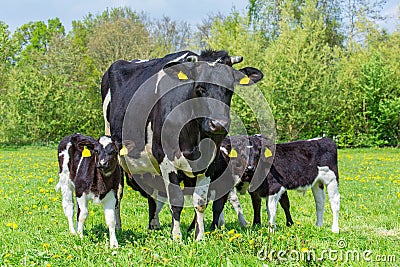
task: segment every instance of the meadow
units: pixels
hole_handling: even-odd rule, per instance
[[[226,226],[214,232],[207,232],[205,241],[195,242],[192,233],[184,234],[182,242],[172,242],[169,235],[171,220],[168,208],[164,207],[160,219],[162,227],[159,231],[147,231],[147,201],[129,187],[125,187],[122,209],[122,231],[117,234],[120,247],[113,250],[108,248],[108,231],[105,225],[102,208],[93,204],[89,205],[89,217],[85,225],[84,238],[70,235],[61,204],[61,193],[54,190],[58,180],[58,168],[56,146],[0,147],[0,266],[277,266],[283,264],[287,266],[400,266],[400,150],[393,148],[347,149],[339,151],[339,164],[341,203],[339,223],[341,230],[340,234],[333,234],[330,229],[332,219],[329,202],[326,203],[325,221],[323,227],[317,228],[315,224],[315,207],[311,191],[304,194],[289,192],[291,210],[295,225],[286,228],[283,210],[278,207],[277,230],[271,234],[266,226],[266,213],[263,209],[263,227],[240,229],[232,206],[227,205],[225,210]],[[240,198],[248,223],[252,220],[251,198],[247,195]],[[193,217],[193,209],[187,206],[182,215],[182,228],[185,233]],[[206,211],[206,226],[210,225],[212,213],[210,205]]]

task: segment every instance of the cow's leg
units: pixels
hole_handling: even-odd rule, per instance
[[[253,226],[262,224],[261,223],[261,198],[257,193],[253,192],[250,193],[250,194],[252,202],[253,212]],[[269,215],[269,211],[267,207],[268,217]]]
[[[82,237],[83,236],[83,232],[84,224],[88,216],[88,201],[87,194],[83,192],[82,196],[77,198],[78,218],[77,230],[78,234]]]
[[[247,223],[244,217],[242,208],[241,207],[240,202],[236,193],[236,192],[235,188],[232,188],[228,195],[228,198],[231,204],[235,210],[237,214],[239,223],[241,227],[246,227]]]
[[[207,204],[208,188],[209,190],[210,181],[210,177],[207,177],[203,174],[199,175],[197,178],[195,189],[193,195],[193,205],[195,210],[196,216],[196,239],[197,241],[202,240],[204,233],[204,212],[206,208]]]
[[[149,225],[148,229],[153,230],[160,229],[159,214],[160,213],[164,204],[165,203],[161,200],[160,200],[158,195],[156,192],[157,199],[155,200],[152,196],[148,196],[149,212]]]
[[[286,226],[290,226],[293,225],[293,222],[290,211],[290,203],[287,192],[284,192],[281,197],[279,201],[279,202],[285,213],[286,221]]]
[[[228,197],[228,194],[227,194],[222,197],[218,199],[213,201],[213,207],[212,205],[213,213],[213,220],[211,226],[211,230],[215,230],[216,227],[220,227],[225,224],[224,217],[223,209]]]
[[[74,185],[72,181],[70,179],[69,170],[68,172],[64,172],[60,173],[60,180],[56,187],[57,189],[61,189],[62,197],[62,204],[65,216],[67,217],[70,233],[75,234],[76,233],[74,225],[73,217],[74,215],[74,201],[73,197]]]
[[[324,185],[321,183],[317,182],[311,189],[313,194],[316,206],[316,213],[317,217],[316,224],[318,226],[322,226],[323,224],[324,211],[325,199],[326,198],[324,190]]]
[[[181,240],[182,234],[180,228],[180,216],[183,208],[184,202],[184,198],[183,193],[180,187],[178,178],[177,173],[173,172],[165,173],[163,172],[163,168],[160,169],[163,175],[164,181],[166,188],[167,196],[169,203],[172,216],[172,228],[171,235],[173,239]]]
[[[110,248],[116,248],[118,247],[118,243],[116,237],[115,228],[116,230],[116,213],[115,208],[117,200],[115,196],[115,194],[113,190],[111,190],[101,201],[103,206],[106,224],[107,224],[109,231]]]
[[[271,230],[274,231],[276,227],[275,221],[277,208],[277,205],[279,201],[282,194],[286,191],[284,187],[282,186],[279,191],[275,194],[268,197],[267,211],[270,211],[268,212],[269,218],[269,225],[271,226]]]
[[[116,230],[121,230],[122,227],[121,222],[120,208],[121,202],[123,195],[124,183],[124,179],[123,175],[122,175],[120,183],[118,187],[118,190],[116,195],[117,199],[115,207],[116,224],[115,226]]]
[[[339,233],[339,222],[338,224],[340,205],[340,195],[338,189],[338,184],[336,180],[332,180],[327,186],[328,195],[333,215],[332,230],[332,232],[337,233]]]

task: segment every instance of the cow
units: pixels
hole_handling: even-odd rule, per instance
[[[123,181],[122,176],[122,171],[118,162],[119,144],[115,142],[108,136],[103,136],[96,140],[94,138],[80,134],[72,134],[62,139],[58,146],[59,180],[55,190],[61,190],[62,194],[62,206],[69,225],[69,229],[72,234],[78,233],[82,238],[84,224],[88,215],[88,200],[92,199],[94,203],[99,204],[101,203],[104,209],[105,218],[109,231],[110,247],[114,248],[118,247],[115,230],[116,228],[116,221],[119,217],[119,210],[116,210],[118,200],[117,195],[118,189]],[[74,209],[74,192],[76,197],[77,207],[77,229],[75,230],[73,221]]]
[[[325,199],[324,187],[327,188],[330,203],[333,216],[333,220],[331,230],[335,233],[339,233],[339,226],[338,221],[340,205],[340,195],[338,189],[339,177],[338,173],[337,152],[336,144],[330,139],[324,137],[321,138],[276,144],[273,163],[265,179],[260,186],[250,192],[253,206],[254,216],[253,224],[261,224],[261,218],[260,214],[261,204],[261,198],[268,198],[267,205],[267,209],[270,225],[275,229],[275,219],[278,200],[284,208],[288,224],[288,218],[291,218],[289,208],[290,208],[289,199],[285,197],[284,204],[281,201],[282,197],[286,194],[286,190],[295,190],[304,192],[311,188],[315,200],[317,217],[316,226],[322,226],[323,222]],[[248,182],[252,179],[242,179],[242,182]]]
[[[214,170],[215,157],[221,142],[226,136],[230,126],[229,107],[235,84],[251,85],[261,80],[263,76],[262,72],[249,66],[235,71],[231,66],[242,61],[242,57],[230,57],[227,52],[207,50],[199,55],[190,51],[183,51],[167,55],[165,57],[146,61],[117,61],[112,64],[103,76],[101,89],[106,130],[111,133],[112,138],[124,144],[126,152],[120,157],[121,164],[128,175],[149,173],[162,176],[172,216],[172,227],[171,234],[173,238],[181,239],[180,219],[183,203],[183,194],[179,185],[178,169],[196,181],[193,199],[196,215],[196,240],[201,240],[204,234],[204,225],[203,218],[207,200],[207,194],[211,176]]]

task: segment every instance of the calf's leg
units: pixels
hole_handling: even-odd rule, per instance
[[[83,193],[82,196],[78,197],[77,200],[77,209],[78,207],[77,217],[78,221],[77,226],[77,230],[78,234],[82,237],[83,236],[83,232],[84,224],[88,216],[88,198],[86,193]]]
[[[262,224],[261,223],[261,198],[257,193],[253,192],[250,193],[250,194],[252,202],[253,212],[253,226]],[[268,217],[269,215],[269,211],[267,206]]]
[[[318,183],[317,181],[311,189],[313,194],[316,206],[316,213],[317,217],[316,224],[318,226],[322,226],[323,224],[324,208],[326,195],[325,197],[324,186],[322,183]]]
[[[197,176],[196,186],[195,187],[193,195],[193,205],[195,210],[196,218],[196,240],[199,241],[203,239],[204,233],[204,212],[206,208],[207,204],[207,201],[208,191],[211,179],[203,174]]]
[[[287,192],[286,190],[282,195],[279,201],[279,202],[285,213],[286,221],[286,226],[290,226],[293,225],[293,222],[290,211],[290,203]]]
[[[229,193],[228,198],[231,204],[235,210],[238,217],[238,220],[241,227],[246,227],[247,223],[244,217],[243,213],[238,196],[237,196],[235,188],[233,188]],[[222,212],[221,214],[223,214]]]
[[[271,195],[268,197],[268,201],[267,212],[269,216],[269,223],[272,228],[272,231],[275,230],[276,225],[275,222],[276,215],[277,205],[280,199],[282,194],[285,193],[286,189],[282,186],[278,192],[273,195]]]
[[[333,219],[331,231],[335,233],[339,233],[339,222],[338,224],[340,205],[340,195],[338,189],[338,184],[336,180],[332,180],[327,186],[328,195],[333,215]]]
[[[60,180],[58,184],[57,185],[56,189],[61,189],[62,197],[62,204],[65,216],[67,217],[70,233],[75,234],[76,233],[73,220],[74,212],[74,199],[73,195],[74,189],[74,185],[72,181],[70,180],[69,176],[69,172],[67,173],[60,173]]]
[[[116,217],[115,208],[117,200],[116,198],[113,190],[111,190],[101,201],[103,206],[106,224],[107,224],[109,230],[109,234],[110,248],[116,248],[118,247],[118,243],[116,237],[115,228],[116,230]]]

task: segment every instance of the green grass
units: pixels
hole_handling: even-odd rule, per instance
[[[290,228],[286,227],[282,208],[278,209],[277,230],[271,235],[266,227],[241,229],[238,225],[234,211],[228,204],[225,209],[227,226],[207,235],[203,242],[195,242],[192,234],[185,234],[181,243],[171,241],[169,235],[171,218],[166,207],[162,211],[160,219],[162,226],[161,231],[147,231],[147,202],[136,191],[126,188],[122,204],[123,229],[117,236],[121,248],[114,250],[108,249],[108,234],[101,207],[91,204],[83,239],[69,234],[67,222],[62,210],[60,192],[55,192],[54,188],[58,180],[58,167],[55,147],[2,147],[0,151],[0,266],[7,266],[210,266],[277,266],[281,264],[288,266],[400,266],[400,151],[396,149],[363,149],[339,151],[339,161],[341,208],[339,221],[341,234],[333,234],[330,230],[332,218],[328,201],[326,205],[325,222],[322,228],[315,227],[315,207],[311,192],[307,192],[304,196],[296,192],[289,192],[292,215],[296,224]],[[251,221],[252,212],[250,199],[248,195],[241,198],[247,221]],[[182,218],[182,231],[186,230],[193,216],[192,208],[185,208]],[[206,211],[206,226],[210,225],[212,215],[210,205]],[[397,262],[369,262],[363,259],[385,259],[393,261],[394,256]],[[316,255],[315,259],[307,260],[307,253]],[[264,227],[267,215],[264,208],[263,213]]]

